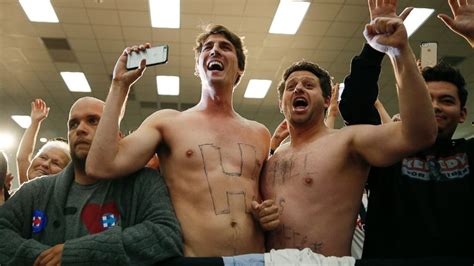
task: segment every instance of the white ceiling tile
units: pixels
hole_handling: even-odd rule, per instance
[[[106,71],[104,64],[100,64],[82,63],[84,64],[80,64],[82,71],[88,75],[93,74],[111,74]]]
[[[8,3],[2,3],[2,11],[0,14],[0,18],[1,20],[10,21],[21,22],[25,22],[29,21],[25,13],[19,3],[20,2],[14,1],[16,2]]]
[[[84,6],[84,5],[83,1],[79,1],[63,0],[52,0],[51,2],[54,8],[60,7],[75,8],[83,8]]]
[[[73,39],[69,38],[68,41],[71,47],[74,51],[87,52],[97,52],[99,49],[97,42],[99,41],[92,39]]]
[[[219,12],[219,16],[214,16],[212,21],[214,25],[215,24],[223,25],[231,31],[236,32],[240,29],[242,21],[242,18],[239,16],[222,16]]]
[[[63,24],[63,28],[65,33],[68,38],[92,39],[96,38],[95,37],[95,36],[90,25],[70,24]]]
[[[85,0],[84,2],[84,6],[89,9],[116,9],[117,7],[116,1],[114,0]]]
[[[93,10],[88,9],[87,13],[88,13],[91,24],[102,25],[116,25],[116,26],[120,25],[120,21],[119,19],[118,12],[114,10],[103,10],[91,9]]]
[[[313,54],[311,58],[311,61],[319,64],[321,62],[331,62],[335,60],[338,55],[339,55],[340,51],[326,50],[316,50]]]
[[[198,29],[205,28],[206,25],[213,23],[219,23],[214,20],[213,19],[211,14],[206,15],[202,14],[182,14],[180,17],[180,28],[183,29]]]
[[[38,36],[44,37],[57,38],[65,38],[66,36],[60,24],[44,23],[33,23],[34,25],[35,30]]]
[[[256,1],[247,1],[247,3],[244,11],[244,15],[248,17],[266,17],[273,18],[277,9],[278,5],[278,1],[270,0],[260,0]]]
[[[179,30],[173,29],[161,29],[153,28],[152,31],[152,38],[153,42],[163,43],[164,44],[170,42],[179,42],[180,37]]]
[[[193,29],[195,30],[187,29],[183,29],[181,30],[180,31],[180,42],[185,43],[190,43],[194,44],[195,42],[196,37],[202,32],[199,30]]]
[[[268,34],[264,41],[263,46],[266,47],[278,47],[285,48],[289,49],[294,39],[295,38],[291,35],[270,34],[269,34]]]
[[[147,27],[123,27],[123,34],[124,38],[128,44],[131,41],[135,41],[139,40],[149,42],[151,42],[152,38],[151,28]]]
[[[149,12],[141,11],[119,11],[119,16],[121,24],[121,25],[126,26],[149,27],[151,26],[151,20]]]
[[[214,1],[214,7],[213,11],[215,14],[226,15],[237,15],[239,16],[243,14],[245,6],[246,6],[246,1],[225,0]]]
[[[358,29],[359,28],[359,24],[358,23],[340,22],[333,22],[326,33],[326,36],[345,37],[349,37],[354,35]]]
[[[364,20],[368,21],[369,15],[368,7],[364,6],[348,5],[344,5],[337,16],[336,15],[335,21],[349,21],[358,22],[362,20]]]
[[[55,7],[55,10],[59,20],[62,23],[70,23],[85,24],[89,24],[90,22],[85,8],[79,7],[72,8],[66,7]]]
[[[181,0],[181,13],[184,14],[208,14],[212,12],[213,4],[214,0]]]
[[[101,51],[106,51],[109,53],[117,53],[117,58],[126,47],[125,43],[123,41],[117,40],[99,40],[97,41]]]
[[[102,54],[97,51],[93,52],[75,52],[76,57],[78,62],[81,64],[103,64],[102,58]]]
[[[268,32],[270,28],[273,17],[244,17],[242,20],[241,27],[241,31],[247,33],[260,33],[258,34],[264,33],[268,33]]]
[[[327,21],[319,21],[305,20],[300,27],[297,33],[297,34],[306,35],[312,35],[321,36],[325,34],[328,30],[331,24],[331,22]]]
[[[148,1],[144,0],[137,1],[123,0],[115,0],[117,9],[122,10],[123,10],[144,11],[149,12],[149,6]]]
[[[319,3],[315,3],[313,2],[310,6],[305,17],[305,20],[323,20],[330,21],[334,19],[337,15],[341,9],[343,5],[341,4],[333,3],[329,4]]]
[[[345,47],[346,43],[350,40],[348,38],[334,37],[324,37],[319,44],[318,49],[327,50],[341,50]]]
[[[295,36],[291,46],[291,48],[302,49],[315,49],[319,46],[318,45],[322,38],[318,36],[296,35],[298,36]]]
[[[115,26],[94,25],[93,28],[94,33],[97,38],[97,39],[112,40],[123,40],[122,27],[116,26]]]

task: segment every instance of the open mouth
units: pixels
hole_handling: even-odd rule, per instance
[[[307,108],[308,104],[307,100],[305,98],[301,97],[298,97],[293,100],[293,106],[294,110],[299,111],[305,110]]]
[[[214,61],[210,61],[207,66],[208,70],[215,71],[213,70],[220,71],[224,70],[224,68],[222,62],[217,61],[213,60]]]

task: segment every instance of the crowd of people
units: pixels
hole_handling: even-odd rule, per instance
[[[37,136],[42,122],[48,116],[49,108],[42,99],[31,102],[31,125],[24,133],[16,157],[21,187],[13,193],[10,188],[12,179],[5,154],[0,152],[0,246],[0,265],[114,264],[120,265],[471,265],[474,261],[474,172],[474,139],[452,139],[458,124],[464,122],[467,112],[465,105],[468,93],[464,78],[458,70],[442,62],[434,66],[420,69],[409,43],[403,21],[411,11],[411,7],[396,15],[397,0],[367,0],[371,19],[363,31],[366,41],[360,54],[353,58],[340,101],[338,97],[339,84],[334,84],[329,73],[318,64],[304,60],[293,63],[284,72],[277,88],[279,97],[278,105],[285,118],[272,135],[263,124],[243,118],[233,108],[233,93],[246,68],[246,48],[241,38],[222,25],[210,25],[197,37],[195,49],[196,75],[201,79],[201,99],[194,107],[182,112],[166,109],[157,111],[144,120],[138,129],[126,136],[122,135],[119,128],[130,89],[146,70],[144,59],[138,69],[126,70],[127,55],[151,47],[148,43],[126,48],[117,60],[106,101],[91,97],[80,98],[71,107],[67,123],[68,138],[50,140],[33,156]],[[474,48],[474,2],[449,0],[453,16],[437,15],[447,27],[461,36]],[[389,56],[395,74],[400,116],[392,120],[377,98],[382,58]],[[365,236],[361,258],[354,255],[353,239],[357,223]],[[333,121],[340,112],[347,126],[335,130]],[[364,192],[369,204],[361,204]],[[355,221],[363,217],[363,227]]]

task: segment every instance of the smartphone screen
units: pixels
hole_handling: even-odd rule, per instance
[[[420,44],[421,50],[421,56],[420,54],[421,64],[422,68],[435,66],[437,63],[437,50],[438,44],[435,42],[424,42]]]
[[[134,69],[138,68],[141,61],[144,57],[146,60],[146,66],[149,66],[166,63],[168,59],[168,45],[161,45],[163,46],[152,47],[138,53],[133,52],[128,55],[127,64],[127,69]]]

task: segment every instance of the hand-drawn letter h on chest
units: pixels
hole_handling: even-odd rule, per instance
[[[256,150],[255,146],[247,144],[238,143],[240,158],[240,168],[233,172],[224,166],[222,152],[220,147],[213,144],[205,144],[199,145],[203,161],[205,175],[208,183],[210,195],[212,200],[215,213],[217,215],[230,213],[230,204],[229,197],[232,196],[234,200],[240,200],[245,207],[245,212],[250,212],[246,199],[247,193],[254,193],[251,191],[246,191],[241,178],[245,177],[250,178],[253,182],[257,182],[260,166],[257,159]],[[235,162],[230,162],[225,165],[235,165]],[[256,195],[248,195],[254,199]]]

